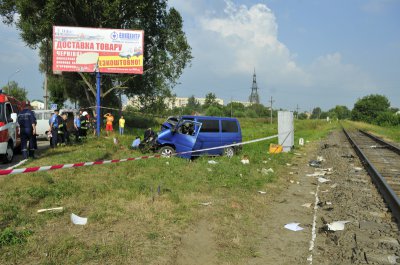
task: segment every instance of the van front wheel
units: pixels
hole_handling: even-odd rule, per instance
[[[231,158],[234,156],[235,152],[235,149],[234,151],[233,147],[226,147],[224,150],[224,156],[229,157],[227,158]]]
[[[159,153],[163,157],[169,158],[173,156],[175,153],[175,149],[170,146],[164,146],[160,148]]]
[[[13,148],[12,143],[9,142],[7,146],[6,152],[2,157],[1,156],[3,163],[11,163],[13,159],[14,155],[14,152]]]

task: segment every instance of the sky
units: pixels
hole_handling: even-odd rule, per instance
[[[173,92],[179,97],[204,97],[210,91],[227,103],[231,100],[238,101],[248,101],[251,90],[254,69],[257,75],[257,81],[261,104],[268,105],[272,96],[273,107],[290,110],[311,111],[315,106],[327,110],[337,105],[345,105],[351,109],[359,98],[372,94],[386,95],[393,107],[400,107],[400,15],[400,0],[303,0],[293,1],[271,0],[169,0],[169,6],[177,9],[182,15],[184,22],[184,29],[194,57],[191,66],[185,70]],[[38,72],[39,59],[36,51],[25,46],[15,28],[0,24],[1,43],[0,70],[0,85],[6,85],[9,80],[14,80],[27,90],[29,99],[43,98],[43,75]]]

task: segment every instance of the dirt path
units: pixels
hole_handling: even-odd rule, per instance
[[[279,182],[284,187],[282,191],[268,200],[261,226],[260,233],[255,239],[258,243],[257,255],[243,262],[239,261],[232,264],[398,264],[400,253],[398,226],[392,220],[385,204],[376,190],[364,169],[356,169],[362,166],[341,131],[335,131],[326,139],[316,143],[311,143],[295,156],[291,165],[287,167],[287,172],[279,176]],[[222,264],[218,259],[218,251],[211,225],[201,220],[197,227],[182,236],[182,243],[177,253],[178,264]],[[308,166],[308,161],[317,159],[319,155],[326,160],[321,163],[321,168],[332,168],[322,177],[329,181],[324,183],[318,182],[318,177],[307,175],[315,173],[316,168]],[[326,231],[326,224],[336,221],[349,221],[343,231]],[[303,230],[294,232],[284,228],[287,223],[299,223]],[[310,203],[310,207],[301,206]],[[319,202],[316,208],[314,202]]]

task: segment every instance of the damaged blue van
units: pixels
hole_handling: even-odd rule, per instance
[[[186,115],[178,117],[169,117],[161,126],[161,130],[155,142],[157,151],[164,157],[169,157],[175,153],[184,158],[191,158],[192,156],[211,155],[224,155],[231,157],[240,150],[241,146],[225,147],[223,146],[242,142],[242,137],[241,128],[239,122],[236,118],[203,116],[193,116]],[[190,152],[196,150],[203,150],[196,152]]]

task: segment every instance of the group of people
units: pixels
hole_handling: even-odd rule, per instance
[[[83,138],[87,137],[87,131],[89,127],[89,114],[85,111],[81,111],[75,115],[74,122],[74,126],[72,131],[68,131],[68,117],[67,113],[62,113],[60,116],[58,108],[56,109],[51,117],[49,121],[49,126],[50,126],[48,135],[50,139],[50,146],[53,148],[57,147],[57,145],[63,145],[71,143],[70,137],[70,133],[73,133],[75,136],[75,141],[78,142]]]
[[[107,113],[104,115],[106,126],[106,133],[108,137],[112,131],[113,133],[113,125],[114,117],[111,113]],[[124,116],[122,114],[119,120],[119,134],[122,135],[124,134],[125,122]]]
[[[68,113],[61,113],[57,108],[49,120],[49,129],[47,133],[50,140],[50,144],[51,148],[55,148],[59,145],[64,145],[72,143],[70,137],[71,133],[75,135],[75,141],[78,142],[87,137],[87,132],[90,127],[94,128],[92,133],[96,134],[95,126],[96,122],[96,115],[91,119],[87,111],[80,110],[75,116],[74,119],[73,130],[68,130]],[[21,148],[24,159],[31,157],[33,158],[35,149],[37,149],[36,130],[36,126],[37,122],[33,111],[29,101],[23,102],[23,109],[18,116],[18,121],[21,138]],[[108,113],[103,116],[106,118],[106,129],[107,137],[113,130],[113,124],[114,118],[112,114]],[[124,135],[125,120],[122,115],[119,120],[119,131],[120,135]]]

